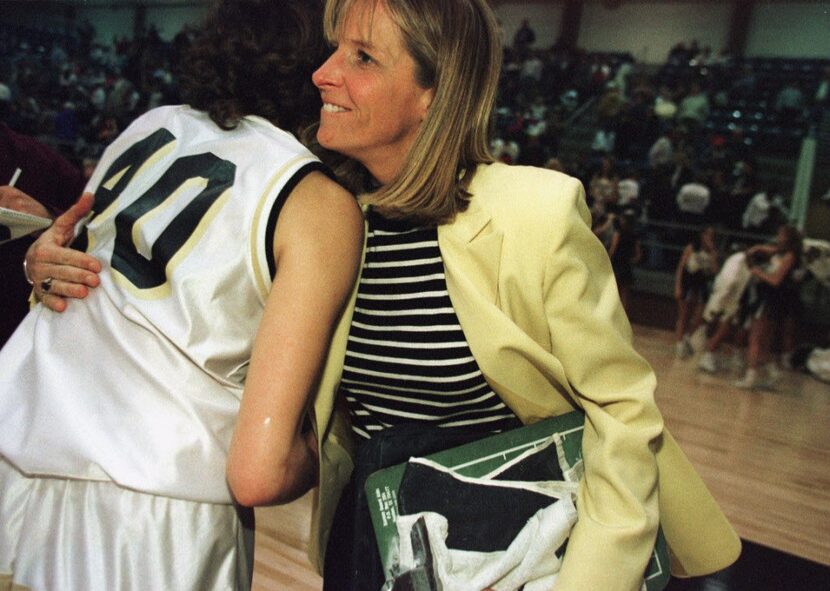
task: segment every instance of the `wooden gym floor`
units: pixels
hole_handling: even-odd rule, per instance
[[[696,358],[676,360],[672,333],[664,329],[635,325],[635,346],[651,362],[658,376],[657,400],[667,424],[711,490],[742,539],[752,542],[744,553],[762,562],[767,560],[766,549],[778,550],[771,554],[785,557],[789,555],[806,559],[813,580],[822,577],[822,583],[806,583],[791,587],[769,587],[778,591],[830,588],[823,584],[830,576],[830,531],[830,386],[802,372],[785,372],[773,390],[744,391],[733,387],[731,382],[739,377],[733,370],[711,375],[696,370]],[[321,579],[312,571],[305,554],[310,510],[310,494],[289,505],[258,510],[254,590],[320,591]],[[716,582],[705,588],[721,590],[751,588],[746,586]]]

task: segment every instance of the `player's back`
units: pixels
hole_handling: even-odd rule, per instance
[[[262,119],[247,116],[234,131],[221,131],[205,114],[180,105],[156,109],[137,120],[108,148],[87,187],[97,195],[93,215],[78,242],[102,262],[101,285],[83,301],[72,301],[66,312],[58,315],[39,306],[28,317],[0,355],[0,432],[0,453],[28,473],[117,481],[123,486],[171,496],[213,502],[229,501],[224,478],[224,461],[255,334],[273,274],[272,244],[280,202],[304,173],[321,165],[294,137]]]

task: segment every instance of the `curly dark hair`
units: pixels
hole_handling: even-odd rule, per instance
[[[322,0],[219,0],[213,8],[202,30],[183,58],[180,75],[181,98],[192,107],[206,112],[221,129],[233,129],[245,115],[259,115],[293,134],[319,118],[320,96],[311,81],[311,74],[323,61],[327,51],[322,30]]]

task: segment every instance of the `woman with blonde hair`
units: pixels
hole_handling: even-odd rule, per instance
[[[585,475],[576,500],[578,515],[557,580],[557,589],[639,590],[661,519],[680,573],[701,574],[725,567],[736,558],[740,543],[694,471],[667,433],[653,399],[655,380],[651,368],[632,348],[630,328],[621,305],[608,255],[592,232],[583,189],[577,180],[554,171],[493,163],[487,148],[489,123],[500,71],[501,41],[495,17],[485,0],[333,0],[327,3],[325,27],[337,49],[313,76],[324,102],[316,138],[322,146],[349,158],[345,164],[367,214],[367,236],[362,273],[350,306],[337,329],[314,407],[314,423],[320,442],[320,481],[311,546],[311,559],[323,569],[326,589],[379,589],[384,577],[371,562],[378,552],[360,541],[372,537],[361,480],[375,469],[463,441],[577,408],[586,413],[583,447]]]
[[[577,519],[557,575],[557,590],[639,591],[660,522],[672,552],[674,572],[689,576],[713,572],[735,561],[741,544],[703,484],[668,433],[654,401],[655,375],[645,360],[634,351],[608,255],[591,230],[584,191],[578,180],[554,171],[494,163],[488,151],[488,134],[500,69],[502,42],[496,18],[486,0],[329,0],[325,13],[325,29],[336,50],[312,77],[324,101],[315,138],[323,148],[343,156],[334,166],[342,182],[359,194],[366,216],[366,240],[360,279],[338,323],[310,415],[319,445],[319,487],[313,514],[310,557],[323,574],[326,590],[378,590],[384,582],[361,488],[366,475],[389,464],[576,409],[585,412],[584,473],[576,498]],[[294,422],[301,416],[290,413],[279,420]]]

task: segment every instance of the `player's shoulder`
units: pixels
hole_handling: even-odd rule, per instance
[[[321,170],[313,170],[303,176],[293,189],[289,197],[289,201],[309,212],[322,217],[336,219],[341,216],[353,217],[358,214],[362,219],[362,214],[354,196],[348,191]]]
[[[324,244],[331,248],[340,249],[350,252],[361,245],[364,228],[364,220],[361,209],[353,195],[321,171],[315,170],[306,174],[291,191],[280,214],[275,239],[275,246],[279,251],[289,246],[292,250],[306,250],[302,247],[297,249],[296,245],[309,245],[309,239],[320,248]]]

